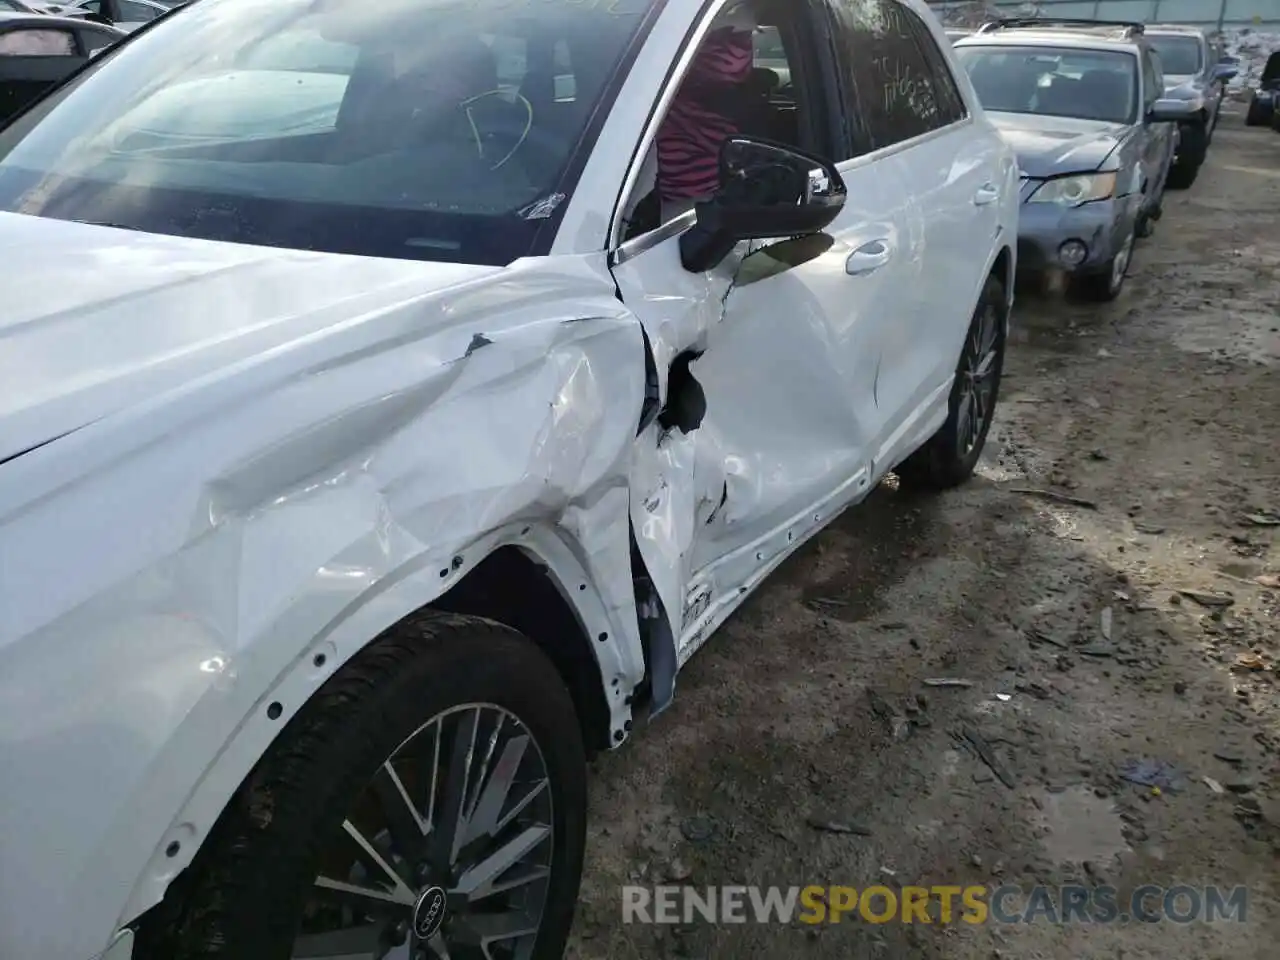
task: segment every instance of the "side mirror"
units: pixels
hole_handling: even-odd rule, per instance
[[[1156,100],[1147,113],[1146,119],[1148,123],[1155,123],[1176,122],[1190,118],[1193,112],[1190,102],[1176,99],[1163,98]]]
[[[680,237],[681,263],[690,272],[704,272],[722,261],[740,240],[789,238],[820,233],[829,226],[843,208],[847,195],[845,184],[833,164],[785,145],[751,137],[737,136],[727,139],[721,148],[719,162],[719,188],[712,198],[696,205],[697,224]]]
[[[1218,80],[1229,81],[1238,75],[1239,71],[1238,65],[1227,62],[1223,62],[1216,65],[1213,70],[1213,79]]]

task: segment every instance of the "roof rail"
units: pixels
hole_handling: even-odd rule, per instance
[[[1136,34],[1144,34],[1145,24],[1134,21],[1117,21],[1075,18],[1043,17],[1014,17],[1012,18],[1001,18],[984,23],[978,28],[977,33],[988,33],[998,29],[1015,28],[1111,28],[1124,30],[1126,36]]]

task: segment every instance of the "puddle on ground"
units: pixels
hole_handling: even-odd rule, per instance
[[[1097,797],[1090,788],[1081,786],[1069,788],[1059,793],[1041,793],[1038,798],[1041,804],[1040,821],[1045,830],[1041,842],[1053,863],[1105,862],[1129,849],[1122,833],[1123,823],[1111,799]]]

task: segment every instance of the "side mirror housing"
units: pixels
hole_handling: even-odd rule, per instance
[[[1163,98],[1155,101],[1147,113],[1146,120],[1150,123],[1176,122],[1190,118],[1193,113],[1189,101],[1167,98]]]
[[[1227,62],[1221,62],[1214,67],[1212,77],[1217,80],[1229,81],[1237,76],[1239,72],[1238,65]]]
[[[820,233],[837,217],[845,202],[848,190],[833,164],[783,144],[745,136],[733,136],[722,145],[719,161],[719,188],[712,198],[696,205],[697,224],[680,237],[681,264],[690,272],[704,272],[722,261],[740,240],[789,238]]]

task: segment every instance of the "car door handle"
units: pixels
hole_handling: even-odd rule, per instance
[[[846,261],[846,273],[851,276],[857,276],[869,274],[886,265],[892,257],[893,248],[889,240],[885,238],[881,238],[864,243],[852,252]]]
[[[973,203],[978,206],[983,206],[995,202],[999,197],[999,190],[994,184],[986,183],[977,190],[973,198]]]

